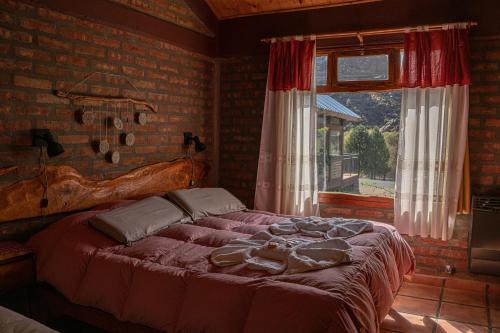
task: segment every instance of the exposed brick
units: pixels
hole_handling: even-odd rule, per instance
[[[84,58],[75,56],[65,55],[57,55],[56,58],[56,62],[61,64],[72,65],[76,66],[83,67],[87,65],[87,60]]]
[[[32,35],[28,33],[18,31],[14,31],[10,30],[0,27],[0,38],[2,38],[8,40],[13,40],[26,43],[31,43],[32,41]]]
[[[88,135],[63,135],[58,137],[58,141],[62,144],[85,144],[90,142],[90,139]]]
[[[495,118],[497,119],[486,119],[485,121],[485,125],[489,127],[500,127],[500,118]]]
[[[375,218],[377,219],[382,218],[384,217],[384,213],[382,211],[374,209],[370,210],[366,209],[357,209],[359,210],[355,210],[354,215],[358,217],[369,218]]]
[[[42,21],[30,19],[21,19],[20,22],[20,26],[26,29],[32,30],[36,30],[51,34],[55,33],[55,28],[53,24],[47,23]]]
[[[72,45],[71,43],[43,36],[38,36],[38,42],[39,46],[43,48],[47,48],[63,50],[70,50],[72,49]]]
[[[15,49],[16,56],[28,58],[36,60],[46,61],[50,61],[51,59],[50,54],[42,50],[23,48],[20,47]]]
[[[138,76],[143,77],[144,75],[144,71],[133,67],[127,66],[122,66],[123,73],[126,75],[134,76]]]
[[[105,49],[98,47],[90,46],[87,45],[83,46],[76,46],[75,49],[75,53],[83,55],[87,55],[102,58],[104,58],[106,54]]]
[[[26,87],[40,89],[50,89],[52,88],[52,84],[49,80],[39,79],[28,77],[16,75],[15,77],[14,75],[14,85],[22,87]]]
[[[0,101],[4,101],[0,108],[0,168],[9,165],[21,165],[21,170],[15,179],[35,177],[38,173],[38,155],[33,152],[29,130],[33,128],[48,128],[65,149],[65,153],[52,160],[51,164],[69,165],[92,179],[101,179],[122,174],[133,168],[158,161],[170,160],[183,155],[182,131],[189,130],[201,136],[208,146],[207,151],[196,156],[200,159],[211,157],[212,109],[213,89],[212,60],[164,43],[154,39],[48,9],[34,6],[25,6],[23,2],[7,0],[2,3],[2,8],[9,7],[13,10],[0,11]],[[111,164],[93,150],[91,142],[99,137],[99,127],[97,123],[84,126],[77,121],[78,103],[71,103],[68,99],[56,97],[49,89],[69,90],[92,71],[97,71],[127,75],[139,90],[135,90],[125,79],[111,76],[95,75],[72,91],[91,94],[136,96],[143,99],[152,94],[160,111],[156,114],[146,111],[149,122],[145,127],[135,123],[133,130],[137,138],[134,148],[116,144],[123,158],[119,165]],[[166,83],[158,92],[160,79],[152,78],[143,79],[146,70],[160,72],[159,68],[166,60],[174,73],[179,73],[179,83],[184,79],[191,85],[176,86],[168,83],[168,76],[161,82]],[[173,114],[182,114],[183,120],[181,124],[172,125],[168,123],[168,117]],[[114,131],[108,128],[108,139],[114,142]],[[130,130],[131,123],[126,123],[125,129]],[[180,96],[172,102],[172,95]]]

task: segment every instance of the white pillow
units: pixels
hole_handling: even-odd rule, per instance
[[[98,214],[90,220],[90,224],[102,232],[122,243],[129,243],[141,239],[158,231],[176,222],[186,222],[191,220],[182,210],[170,202],[160,197],[153,196],[136,202],[127,206],[111,210],[107,212]]]
[[[221,215],[232,212],[246,210],[246,206],[229,192],[222,188],[195,188],[191,189],[183,189],[167,193],[168,198],[174,202],[182,208],[195,220],[199,219],[206,216],[214,216]]]

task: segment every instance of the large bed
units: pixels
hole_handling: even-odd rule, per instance
[[[223,267],[214,265],[210,259],[211,252],[234,240],[249,238],[287,217],[264,212],[246,210],[199,218],[189,223],[177,223],[130,244],[124,244],[110,237],[89,223],[98,214],[134,204],[135,200],[124,200],[133,197],[148,197],[150,192],[165,192],[187,187],[205,176],[207,169],[205,165],[183,159],[146,166],[109,181],[90,181],[79,175],[75,170],[64,167],[49,169],[50,192],[58,196],[58,200],[52,200],[47,211],[51,214],[76,210],[80,211],[67,216],[34,235],[29,242],[36,254],[37,280],[75,309],[85,321],[93,322],[110,317],[114,324],[101,325],[109,330],[119,332],[137,332],[136,327],[144,327],[145,331],[182,332],[330,332],[335,333],[378,332],[379,324],[389,311],[404,275],[414,271],[414,256],[409,246],[392,226],[373,222],[373,230],[345,239],[350,246],[350,261],[334,267],[294,274],[270,274],[264,271],[250,270],[244,263]],[[36,194],[43,190],[38,179],[21,182],[0,190],[5,204],[0,207],[0,222],[11,219],[33,217],[40,209]]]
[[[123,245],[94,229],[88,222],[99,211],[91,210],[67,217],[32,238],[30,243],[36,251],[38,280],[52,285],[71,302],[100,309],[113,315],[120,320],[145,325],[161,331],[176,332],[331,332],[339,333],[378,332],[378,325],[389,311],[404,274],[410,273],[415,265],[411,249],[393,227],[375,222],[374,232],[361,234],[348,239],[353,251],[351,263],[312,272],[284,275],[272,275],[248,269],[243,265],[218,268],[210,262],[209,257],[213,249],[224,245],[236,238],[245,238],[284,218],[270,213],[252,211],[231,213],[220,216],[202,218],[191,224],[177,224],[128,246]]]

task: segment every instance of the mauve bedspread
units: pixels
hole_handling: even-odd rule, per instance
[[[99,211],[89,211],[67,217],[34,236],[29,242],[36,252],[38,280],[51,284],[73,303],[95,307],[110,313],[122,320],[142,324],[167,332],[288,332],[329,332],[334,333],[377,332],[379,323],[388,312],[403,275],[414,269],[414,259],[411,249],[392,226],[375,223],[374,232],[361,234],[347,240],[353,247],[353,259],[351,263],[327,269],[299,274],[271,276],[262,272],[245,269],[242,265],[219,268],[211,264],[208,258],[213,248],[222,246],[234,238],[242,238],[267,229],[269,224],[279,221],[282,217],[260,212],[240,212],[202,219],[193,224],[177,224],[127,247],[118,243],[91,227],[87,221]]]

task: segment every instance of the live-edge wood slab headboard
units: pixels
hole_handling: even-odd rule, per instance
[[[20,181],[0,189],[0,223],[39,216],[67,212],[77,211],[90,208],[98,204],[129,198],[150,193],[165,192],[188,187],[191,179],[197,184],[207,175],[209,168],[205,162],[183,158],[168,162],[162,162],[144,166],[133,170],[121,176],[108,180],[88,180],[72,167],[66,166],[47,166],[48,187],[47,192],[49,202],[47,208],[41,208],[41,201],[44,189],[40,177]]]

